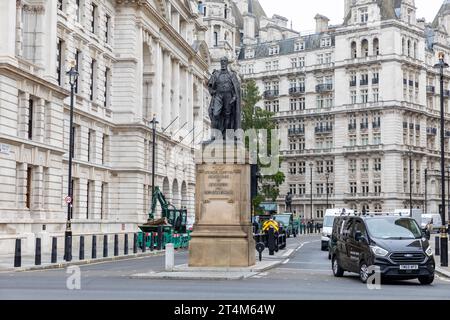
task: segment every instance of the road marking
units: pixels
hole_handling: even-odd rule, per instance
[[[283,262],[281,263],[283,264],[287,264],[290,260],[291,259],[287,259]]]
[[[286,271],[298,271],[315,272],[324,272],[329,273],[333,272],[331,270],[319,269],[304,269],[292,268],[285,267],[277,269],[277,271],[283,270]]]
[[[450,282],[450,279],[445,279],[447,278],[442,277],[439,275],[437,275],[437,278],[442,281],[446,282]]]

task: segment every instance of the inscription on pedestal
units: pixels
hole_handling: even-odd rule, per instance
[[[205,200],[232,200],[234,197],[234,192],[232,186],[234,171],[226,170],[226,166],[215,166],[210,170],[204,171],[206,186],[204,194],[205,196]]]

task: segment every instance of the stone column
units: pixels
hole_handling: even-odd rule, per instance
[[[163,60],[159,39],[153,38],[154,48],[154,56],[153,54],[155,72],[153,90],[153,99],[152,97],[153,105],[153,110],[156,115],[157,119],[162,126],[162,105],[163,101],[162,96],[163,92],[162,91],[162,78],[163,72],[162,68]]]
[[[18,113],[19,117],[18,126],[18,135],[20,138],[27,139],[28,137],[28,109],[29,97],[30,99],[29,93],[23,92],[19,94],[18,105]]]
[[[12,64],[17,66],[17,62],[15,56],[15,47],[16,25],[16,0],[1,0],[0,5],[0,62],[4,62]]]
[[[53,1],[46,1],[45,6],[45,11],[43,17],[43,22],[42,48],[43,54],[42,58],[44,67],[44,78],[49,81],[56,83],[57,82],[56,67],[57,34],[57,7]]]
[[[45,130],[45,100],[43,99],[37,99],[34,112],[34,121],[33,119],[34,127],[34,132],[36,132],[32,135],[35,137],[33,140],[43,143],[44,142]]]
[[[181,110],[180,109],[180,65],[178,59],[174,59],[172,64],[173,68],[173,74],[172,72],[173,82],[173,99],[171,109],[171,121],[177,117],[179,117],[172,126],[174,131],[177,131],[179,127],[183,125],[184,123]]]

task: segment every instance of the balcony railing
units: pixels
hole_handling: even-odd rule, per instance
[[[290,136],[297,135],[301,135],[305,133],[305,129],[303,128],[299,128],[291,129],[293,128],[289,129],[288,130],[288,135]]]
[[[333,127],[331,126],[327,126],[323,127],[316,127],[315,129],[315,133],[331,133],[333,131]]]
[[[372,78],[372,84],[379,84],[379,78]]]
[[[373,121],[372,126],[374,129],[379,129],[381,127],[381,123],[379,122],[374,122]]]
[[[412,86],[410,87],[414,86],[414,81],[410,80],[409,81],[409,86]]]
[[[357,82],[356,80],[351,80],[350,83],[350,87],[355,87]]]
[[[366,79],[362,80],[360,80],[360,85],[363,86],[367,86],[368,84],[368,80]]]
[[[427,135],[431,135],[436,136],[437,134],[437,128],[427,128]]]
[[[364,130],[369,128],[369,124],[367,123],[361,123],[360,125],[360,129],[363,129]]]
[[[268,99],[271,98],[275,98],[279,96],[279,90],[266,90],[264,93],[264,98]]]
[[[429,94],[434,94],[435,92],[435,87],[433,86],[426,86],[426,92]]]
[[[333,85],[331,84],[318,84],[320,85],[316,85],[316,92],[319,93],[323,92],[332,91],[333,89]]]
[[[354,124],[349,124],[348,127],[349,130],[356,130],[357,126],[356,123],[352,123]]]
[[[305,87],[303,86],[299,86],[297,87],[293,87],[289,88],[289,94],[293,95],[297,94],[301,94],[305,93]]]

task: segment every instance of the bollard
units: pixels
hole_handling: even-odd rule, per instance
[[[84,236],[80,236],[79,254],[79,260],[84,260]]]
[[[146,252],[146,246],[147,234],[144,232],[142,232],[142,252]]]
[[[135,232],[133,235],[133,253],[136,254],[137,252],[137,235]]]
[[[268,231],[268,241],[269,255],[272,256],[274,255],[275,248],[276,244],[275,240],[275,236],[273,227],[270,227]]]
[[[124,255],[128,255],[128,234],[125,234],[124,237]]]
[[[162,250],[163,246],[162,242],[163,240],[163,233],[162,226],[158,226],[157,231],[158,242],[157,243],[157,249],[158,251]]]
[[[93,235],[92,240],[92,259],[96,259],[97,257],[97,248],[96,235]]]
[[[52,244],[51,259],[51,263],[57,263],[57,239],[56,237],[52,237]]]
[[[104,235],[103,248],[103,257],[108,257],[108,235]]]
[[[15,248],[14,266],[15,267],[21,267],[21,239],[16,239]]]
[[[119,254],[119,243],[118,236],[116,233],[114,236],[114,256],[118,256]]]
[[[262,261],[262,253],[265,249],[265,247],[264,243],[258,242],[256,245],[256,249],[259,254],[259,261]]]
[[[150,251],[154,251],[154,234],[152,231],[150,234]]]
[[[72,261],[72,236],[67,236],[66,239],[66,256],[65,260],[68,262]]]
[[[447,254],[441,254],[441,260],[440,258],[441,263],[441,267],[448,267],[448,242],[447,234],[445,228],[443,228],[441,232],[441,240],[440,238],[441,244],[441,252],[446,252]]]
[[[174,244],[170,243],[169,242],[166,246],[165,257],[165,270],[168,271],[173,271],[174,265]]]
[[[435,237],[435,256],[440,256],[440,241],[439,237]]]
[[[35,265],[41,265],[41,240],[40,238],[36,238],[35,251]]]

